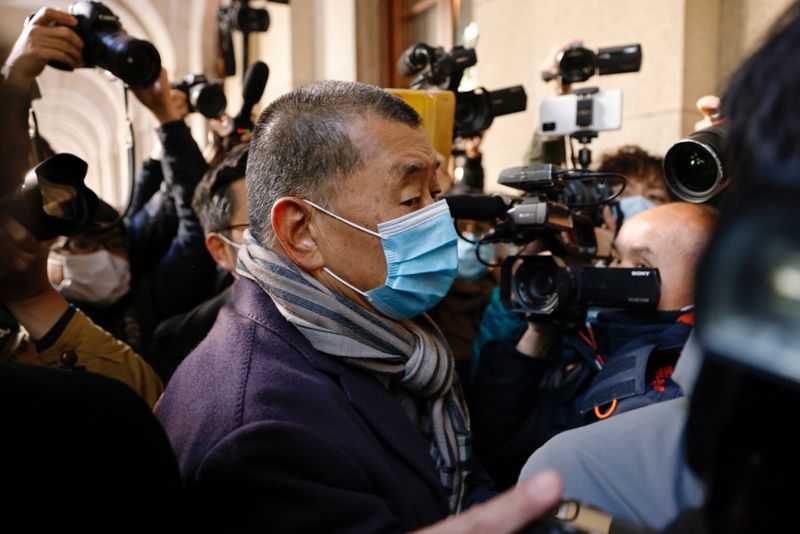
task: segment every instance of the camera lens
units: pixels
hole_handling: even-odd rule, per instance
[[[719,169],[713,156],[704,146],[690,142],[680,143],[675,148],[675,160],[673,168],[676,175],[680,179],[681,185],[690,191],[697,193],[702,193],[712,188],[718,179]]]
[[[675,144],[667,153],[664,160],[665,177],[670,188],[683,200],[697,203],[706,201],[718,194],[728,183],[721,156],[724,137],[724,132],[721,127],[713,127],[708,129],[695,132],[685,139]]]
[[[595,73],[595,54],[591,50],[581,47],[573,47],[568,49],[563,53],[559,63],[559,68],[561,75],[563,84],[569,84],[581,82],[588,80]]]
[[[218,118],[222,116],[227,105],[227,101],[222,88],[222,84],[216,83],[212,84],[199,84],[191,90],[190,99],[190,103],[192,108],[198,111],[207,118]]]
[[[148,42],[131,37],[123,33],[107,33],[98,35],[104,49],[98,58],[97,65],[109,71],[133,88],[144,88],[149,86],[157,80],[161,69],[160,56],[154,46]]]
[[[558,267],[550,262],[526,259],[516,272],[513,278],[517,297],[524,307],[535,313],[551,313],[558,305],[559,300],[558,289]]]

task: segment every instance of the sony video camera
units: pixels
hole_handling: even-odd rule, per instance
[[[538,241],[540,250],[550,251],[552,255],[517,255],[506,258],[501,265],[501,300],[509,310],[528,316],[557,315],[567,317],[582,316],[589,305],[646,309],[655,309],[660,297],[660,277],[657,269],[623,269],[597,268],[590,266],[598,252],[595,234],[595,221],[603,206],[618,197],[624,189],[625,179],[620,175],[573,169],[563,169],[550,164],[536,164],[502,171],[497,183],[524,191],[524,197],[511,200],[498,196],[472,195],[445,195],[454,218],[493,221],[493,228],[480,240],[479,245],[498,242],[526,244]]]
[[[118,78],[130,87],[143,88],[148,87],[158,79],[161,69],[161,61],[159,53],[151,43],[129,36],[123,29],[118,17],[106,6],[100,2],[83,0],[69,6],[68,12],[78,20],[78,24],[72,28],[84,42],[82,57],[85,67],[100,67]],[[65,70],[72,69],[61,62],[49,62],[53,67]]]
[[[435,87],[456,93],[456,106],[453,138],[465,138],[477,135],[489,128],[495,117],[526,110],[527,96],[522,85],[491,91],[481,88],[470,91],[457,91],[465,69],[478,63],[475,50],[457,46],[447,54],[442,47],[435,48],[423,43],[418,43],[405,50],[398,61],[398,72],[404,76],[418,75],[410,84],[411,89],[427,89]]]
[[[220,118],[224,113],[227,105],[227,101],[224,92],[223,84],[221,81],[209,82],[203,74],[197,74],[188,76],[181,81],[172,84],[172,88],[186,93],[190,113],[191,112],[199,112],[207,118]]]

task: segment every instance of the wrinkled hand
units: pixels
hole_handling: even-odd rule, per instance
[[[52,289],[48,279],[46,270],[49,247],[49,243],[42,243],[36,240],[22,225],[7,214],[3,213],[0,217],[0,301],[8,302],[27,299],[41,294]]]
[[[77,19],[65,12],[51,8],[42,8],[28,21],[13,47],[3,67],[3,74],[9,84],[13,84],[26,90],[50,61],[57,61],[71,68],[83,67],[82,57],[83,41],[70,27],[77,24]]]
[[[158,79],[150,86],[143,89],[134,89],[133,93],[142,104],[149,109],[160,124],[184,119],[180,112],[179,108],[171,95],[172,91],[166,70],[162,68]]]
[[[502,534],[516,532],[531,522],[544,516],[557,505],[561,497],[563,483],[559,475],[553,471],[545,471],[522,482],[518,486],[487,502],[476,506],[462,514],[454,516],[421,531],[417,534]]]

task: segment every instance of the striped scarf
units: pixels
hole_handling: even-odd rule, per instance
[[[366,310],[346,297],[330,290],[288,260],[261,246],[246,231],[244,245],[239,252],[237,270],[239,274],[256,282],[271,298],[282,315],[299,330],[315,349],[373,374],[392,392],[429,444],[429,449],[452,512],[460,511],[471,457],[469,416],[454,369],[454,362],[447,343],[434,323],[424,314],[411,320],[399,322]]]

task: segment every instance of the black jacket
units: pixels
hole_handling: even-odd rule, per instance
[[[596,347],[590,346],[577,334],[565,335],[561,344],[541,358],[530,358],[516,350],[516,338],[491,342],[483,348],[473,383],[471,410],[475,450],[500,490],[514,484],[524,463],[533,452],[558,433],[596,421],[599,415],[616,414],[648,404],[670,399],[682,394],[680,388],[668,377],[691,330],[691,325],[677,319],[686,314],[676,313],[609,312],[600,314],[592,329]],[[602,366],[595,360],[595,354],[601,354]]]
[[[158,165],[152,161],[145,162],[135,188],[131,215],[126,225],[131,272],[131,291],[122,300],[110,308],[98,309],[84,303],[77,303],[95,322],[140,352],[150,345],[155,327],[164,319],[188,310],[212,296],[216,274],[216,265],[205,248],[203,229],[190,206],[195,188],[207,169],[207,165],[186,124],[175,120],[156,129],[164,148],[164,160]],[[155,188],[158,177],[163,175],[163,181]],[[159,175],[159,166],[164,174]]]

